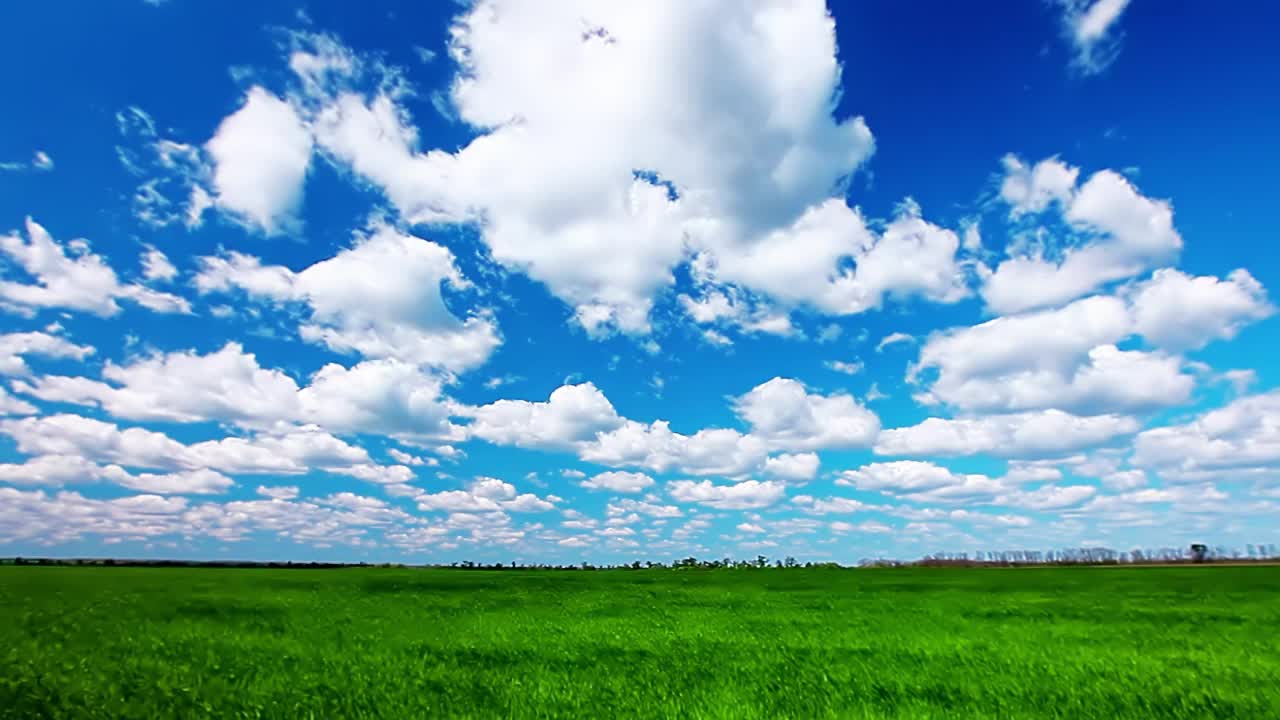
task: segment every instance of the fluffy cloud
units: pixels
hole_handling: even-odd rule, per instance
[[[869,230],[860,214],[836,199],[810,209],[790,227],[772,232],[751,245],[726,244],[699,257],[694,268],[704,282],[737,283],[789,305],[807,305],[831,314],[854,314],[881,307],[886,296],[919,296],[939,303],[953,303],[969,295],[966,278],[955,256],[960,244],[957,234],[927,222],[914,214],[900,215],[879,236]],[[724,313],[716,305],[699,307],[704,317],[712,312]],[[850,259],[853,267],[837,272],[833,269]]]
[[[178,270],[163,252],[154,247],[148,246],[141,258],[143,277],[148,280],[165,282],[173,280],[178,275]]]
[[[595,490],[606,490],[624,493],[638,493],[653,485],[654,481],[651,477],[643,473],[610,471],[598,474],[579,483],[582,487]]]
[[[1116,297],[1096,296],[1078,301],[1060,309],[994,319],[975,326],[940,332],[929,337],[911,371],[913,377],[924,369],[937,368],[939,375],[935,385],[958,384],[969,377],[994,376],[1031,369],[1062,370],[1099,345],[1112,344],[1131,334],[1131,322],[1125,303]]]
[[[864,369],[864,364],[859,361],[854,361],[850,362],[846,361],[832,360],[824,363],[825,366],[835,372],[848,375],[856,375]]]
[[[769,455],[766,445],[760,438],[731,429],[704,429],[690,435],[673,432],[666,421],[655,421],[649,424],[628,420],[617,429],[599,434],[595,440],[579,447],[579,455],[584,460],[611,466],[637,466],[656,472],[675,470],[695,475],[739,475],[760,467]]]
[[[1048,485],[1029,491],[1016,491],[996,498],[996,504],[1032,510],[1058,510],[1078,505],[1097,494],[1097,488],[1087,485],[1061,486]]]
[[[885,295],[914,294],[948,303],[967,294],[955,260],[956,235],[914,217],[901,217],[880,238],[867,231],[859,214],[834,197],[833,189],[871,154],[872,135],[860,118],[832,119],[832,98],[839,81],[833,22],[821,2],[676,4],[655,13],[572,3],[548,11],[497,0],[479,3],[454,26],[452,54],[461,67],[451,93],[457,116],[482,134],[458,152],[418,151],[418,135],[392,90],[363,95],[334,82],[318,82],[309,68],[321,66],[353,78],[362,63],[328,44],[295,53],[314,112],[316,139],[326,152],[381,187],[403,216],[415,222],[478,221],[493,258],[540,281],[575,308],[577,321],[594,333],[614,326],[628,333],[646,333],[654,295],[673,282],[672,270],[691,250],[708,257],[717,282],[742,286],[788,304],[806,304],[842,314],[878,307]],[[511,173],[542,177],[541,183],[506,183]],[[745,128],[736,118],[761,117]]]
[[[704,428],[688,436],[671,430],[668,421],[657,420],[647,424],[621,417],[600,390],[590,383],[561,386],[544,402],[504,400],[478,407],[457,406],[455,413],[473,419],[467,428],[471,435],[494,443],[525,447],[576,451],[581,459],[613,467],[640,467],[657,473],[675,470],[688,474],[737,476],[759,471],[793,480],[810,479],[817,470],[818,457],[793,452],[827,448],[864,447],[872,443],[879,428],[878,418],[848,395],[838,394],[827,396],[811,394],[796,380],[776,378],[758,386],[734,401],[735,412],[752,427],[749,433],[729,428]],[[774,451],[788,451],[771,458]]]
[[[0,385],[0,417],[18,415],[29,415],[37,413],[37,408],[33,405],[19,398],[14,397],[4,388]]]
[[[231,342],[218,351],[203,356],[190,351],[149,356],[126,366],[107,361],[102,372],[105,382],[76,377],[44,376],[22,386],[23,391],[45,400],[99,406],[114,416],[125,419],[191,422],[206,420],[245,421],[269,421],[297,416],[297,384],[281,371],[262,369],[253,354],[244,352],[239,343]]]
[[[223,120],[205,147],[214,162],[213,177],[216,205],[268,234],[287,231],[298,225],[295,214],[301,199],[303,184],[312,154],[312,140],[310,132],[291,105],[260,87],[253,87],[248,91],[243,106]]]
[[[298,330],[304,339],[323,344],[341,353],[353,351],[370,358],[390,358],[457,371],[483,363],[500,341],[492,321],[475,315],[463,321],[454,316],[445,304],[441,286],[467,287],[467,282],[454,266],[452,253],[441,245],[381,225],[358,237],[352,247],[296,273],[280,266],[264,266],[255,258],[233,253],[223,257],[200,257],[202,268],[195,281],[200,292],[224,291],[234,288],[278,302],[305,302],[311,311],[310,318]]]
[[[1061,217],[1073,233],[1085,235],[1084,244],[1059,251],[1060,259],[1054,259],[1048,248],[1036,245],[1001,262],[993,271],[987,271],[981,292],[990,310],[1004,314],[1063,304],[1098,289],[1108,283],[1128,278],[1175,258],[1183,243],[1173,224],[1173,212],[1170,203],[1145,197],[1125,178],[1108,169],[1093,174],[1079,189],[1066,183],[1074,180],[1079,171],[1054,158],[1043,160],[1030,170],[1021,161],[1010,157],[1005,160],[1007,177],[1001,192],[1014,215],[1043,212],[1057,199]]]
[[[874,463],[841,474],[836,483],[918,502],[935,503],[955,503],[994,502],[997,497],[1014,489],[1017,483],[1007,478],[994,478],[979,474],[961,474],[929,462],[913,461],[897,461],[884,463]],[[819,502],[814,509],[825,508],[827,512],[836,511],[837,503],[858,502],[835,498]],[[859,502],[857,507],[850,507],[848,511],[865,509]]]
[[[1049,367],[1033,368],[997,375],[970,377],[943,375],[921,399],[944,402],[951,406],[971,411],[1014,411],[1054,408],[1085,414],[1105,412],[1135,412],[1184,403],[1188,399],[1195,383],[1194,378],[1183,370],[1183,363],[1179,357],[1136,351],[1120,351],[1113,345],[1101,345],[1090,350],[1080,365],[1067,369],[1065,374]]]
[[[0,480],[13,484],[26,485],[61,485],[71,483],[86,483],[99,480],[108,475],[124,476],[128,473],[118,466],[100,466],[79,456],[69,455],[44,455],[31,458],[22,463],[0,464]]]
[[[785,454],[781,454],[767,459],[763,471],[767,475],[782,480],[802,482],[811,480],[816,476],[820,466],[820,459],[816,453]]]
[[[233,480],[218,472],[205,468],[160,474],[152,473],[131,474],[117,465],[99,465],[79,456],[65,455],[41,455],[17,464],[0,464],[0,481],[21,485],[25,484],[48,485],[81,484],[104,480],[130,489],[159,494],[215,494],[224,492],[234,484]]]
[[[663,505],[647,500],[643,501],[626,498],[610,502],[607,507],[607,513],[611,518],[632,513],[636,513],[656,518],[673,518],[683,516],[683,512],[679,507],[672,505]]]
[[[139,491],[160,494],[215,494],[224,492],[235,484],[230,478],[216,471],[206,468],[161,474],[151,473],[142,473],[112,480],[125,487]]]
[[[1056,408],[1084,414],[1142,411],[1185,402],[1195,383],[1182,358],[1167,352],[1200,347],[1215,339],[1233,337],[1243,325],[1269,316],[1273,311],[1261,286],[1244,270],[1235,271],[1225,280],[1191,276],[1165,268],[1149,279],[1121,290],[1119,295],[1097,295],[1078,300],[1060,308],[997,318],[978,325],[932,333],[907,374],[911,381],[933,380],[916,398],[930,404],[941,403],[965,411],[1011,411]],[[1138,334],[1159,351],[1121,350],[1115,345]]]
[[[1262,285],[1243,269],[1232,271],[1224,281],[1211,276],[1194,277],[1173,269],[1163,269],[1155,272],[1150,280],[1138,285],[1132,297],[1133,315],[1135,330],[1148,340],[1161,346],[1179,349],[1196,349],[1215,339],[1232,339],[1245,324],[1268,318],[1274,311]]]
[[[1069,166],[1054,157],[1029,166],[1016,156],[1009,153],[1001,161],[1005,171],[1000,188],[1000,196],[1010,207],[1010,213],[1015,217],[1028,213],[1038,213],[1044,211],[1054,202],[1066,204],[1074,192],[1080,169]]]
[[[410,442],[429,443],[462,439],[464,431],[450,421],[449,401],[444,397],[442,380],[413,366],[393,359],[364,361],[350,368],[330,363],[312,375],[308,386],[298,392],[298,402],[301,421],[316,424],[336,432],[387,434]]]
[[[460,413],[473,419],[468,428],[473,436],[496,443],[525,447],[570,448],[596,437],[599,433],[619,427],[623,422],[608,399],[591,382],[577,385],[564,385],[553,391],[545,403],[519,400],[500,400],[484,406],[459,409]]]
[[[803,450],[861,447],[872,443],[880,428],[878,417],[860,404],[851,395],[841,394],[825,396],[808,393],[802,384],[793,379],[775,378],[755,387],[735,401],[734,409],[751,427],[751,436],[760,440],[770,449]]]
[[[69,358],[81,361],[96,351],[93,347],[77,345],[62,337],[42,332],[25,332],[0,335],[0,375],[24,376],[30,374],[30,370],[22,356],[30,354],[58,358]]]
[[[836,481],[837,484],[848,485],[861,490],[884,491],[912,491],[932,489],[957,482],[957,476],[948,469],[928,462],[906,460],[892,462],[872,463],[856,470],[842,472]]]
[[[117,299],[127,299],[153,311],[164,313],[190,313],[190,303],[178,296],[153,290],[137,284],[122,284],[114,271],[102,257],[91,252],[86,240],[73,240],[64,246],[57,243],[44,228],[28,217],[26,223],[27,241],[16,233],[0,236],[0,252],[34,280],[32,284],[0,279],[0,307],[27,315],[40,308],[58,308],[82,311],[108,317],[120,311]]]
[[[0,537],[10,541],[34,540],[46,543],[66,542],[87,535],[117,538],[149,538],[177,532],[181,525],[181,513],[186,509],[188,501],[183,497],[166,498],[155,495],[138,495],[108,500],[93,500],[71,492],[61,492],[51,496],[40,490],[26,491],[0,486]]]
[[[246,352],[239,343],[231,342],[214,352],[202,355],[191,351],[151,355],[122,366],[107,362],[102,373],[105,382],[79,377],[45,376],[17,383],[21,391],[44,400],[99,406],[115,417],[133,420],[159,420],[179,422],[220,421],[251,427],[267,427],[279,422],[317,424],[333,432],[385,434],[412,441],[436,442],[462,438],[462,430],[451,423],[440,379],[413,366],[394,360],[369,360],[349,368],[334,364],[325,365],[312,375],[309,384],[301,389],[293,379],[279,370],[261,368],[254,354]]]
[[[718,485],[709,480],[699,481],[682,480],[668,483],[668,490],[672,498],[678,502],[699,504],[718,509],[728,510],[762,508],[774,504],[784,496],[785,486],[780,482],[750,480],[728,485]]]
[[[414,497],[419,509],[425,511],[446,511],[456,513],[544,512],[554,509],[554,503],[529,493],[520,494],[513,485],[495,478],[478,477],[464,490],[445,491],[436,493],[420,493]]]
[[[386,485],[398,485],[406,483],[415,478],[415,474],[412,469],[403,465],[387,465],[360,464],[356,465],[341,466],[326,468],[329,472],[352,477],[368,482]]]
[[[816,498],[806,495],[799,495],[792,498],[793,503],[804,508],[804,512],[817,515],[830,514],[847,514],[881,509],[876,506],[870,505],[855,499],[838,497]]]
[[[260,495],[271,499],[286,500],[291,500],[297,498],[299,494],[299,488],[296,486],[259,486],[255,491]]]
[[[314,468],[328,469],[370,464],[368,452],[313,427],[300,427],[276,434],[263,433],[250,437],[234,437],[183,444],[162,433],[138,427],[122,429],[114,424],[70,414],[58,414],[44,417],[0,420],[0,432],[13,438],[19,452],[30,455],[53,455],[76,456],[96,463],[177,471],[211,469],[226,473],[300,474]]]
[[[192,504],[187,498],[142,494],[107,500],[90,499],[73,492],[48,493],[0,487],[0,539],[9,542],[61,543],[89,536],[104,542],[135,541],[172,536],[214,537],[223,542],[240,542],[262,531],[286,540],[322,547],[337,543],[355,546],[371,544],[370,530],[380,529],[392,545],[416,549],[428,541],[439,542],[449,529],[424,526],[407,514],[376,499],[342,492],[318,501],[297,501],[283,497],[260,500]]]
[[[1140,426],[1136,419],[1120,415],[1077,416],[1062,411],[1050,409],[1045,411],[949,419],[933,417],[913,426],[883,430],[873,450],[880,455],[907,456],[913,455],[956,456],[986,453],[1006,457],[1061,455],[1102,444],[1120,436],[1137,432]]]
[[[1167,480],[1199,480],[1216,478],[1246,477],[1251,471],[1280,469],[1280,390],[1240,398],[1222,407],[1205,413],[1185,424],[1154,428],[1141,433],[1135,438],[1132,462],[1135,466],[1154,470]]]
[[[1022,489],[1023,483],[1045,479],[1012,472],[1003,477],[995,478],[980,474],[960,474],[933,463],[917,461],[896,461],[870,464],[858,469],[842,473],[836,482],[866,491],[873,491],[911,501],[924,503],[967,504],[978,503],[1038,510],[1054,509],[1078,505],[1096,493],[1096,488],[1084,485],[1066,486],[1047,484],[1031,490]],[[1007,526],[1027,524],[1026,518],[1000,518],[959,510],[950,511],[945,514],[903,506],[892,512],[909,518],[934,519],[938,517]]]
[[[1081,515],[1130,516],[1154,505],[1169,505],[1171,510],[1190,513],[1201,512],[1221,512],[1224,508],[1223,501],[1228,500],[1229,496],[1211,485],[1150,488],[1129,491],[1114,495],[1096,497],[1078,510]]]

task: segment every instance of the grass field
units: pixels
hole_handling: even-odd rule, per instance
[[[574,717],[737,718],[1280,718],[1280,567],[1113,568],[552,572],[359,569],[301,571],[271,570],[0,567],[0,718],[258,718]]]

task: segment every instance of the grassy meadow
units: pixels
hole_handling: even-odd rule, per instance
[[[394,569],[313,570],[29,567],[0,567],[0,718],[774,718],[1280,718],[1280,567],[638,571],[465,571]]]

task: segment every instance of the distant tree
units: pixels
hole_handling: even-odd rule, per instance
[[[1208,547],[1204,544],[1197,543],[1190,546],[1192,561],[1196,563],[1202,563],[1207,559],[1208,551]]]

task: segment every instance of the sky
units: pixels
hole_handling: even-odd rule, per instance
[[[9,110],[0,115],[0,554],[279,560],[566,563],[766,556],[837,562],[996,550],[1280,543],[1280,378],[1269,361],[1280,331],[1269,289],[1280,283],[1274,221],[1280,58],[1269,5],[1227,14],[1192,2],[830,3],[813,0],[661,2],[212,3],[138,2],[5,4],[0,89]]]

